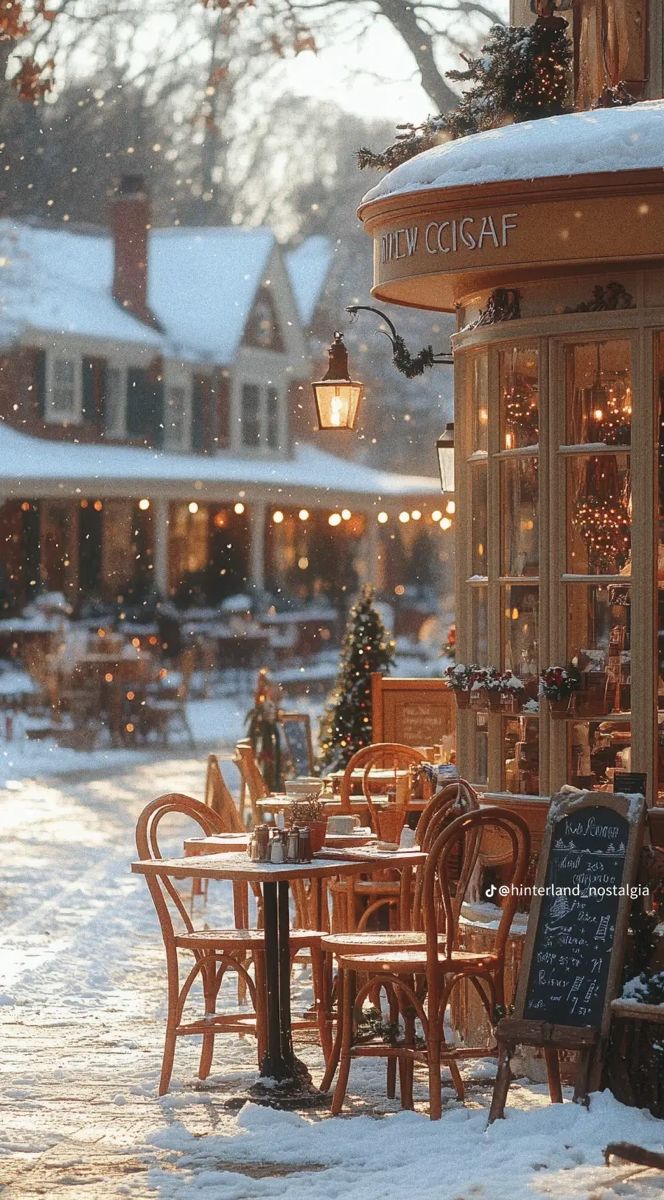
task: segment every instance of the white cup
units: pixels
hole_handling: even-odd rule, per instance
[[[358,816],[353,814],[337,814],[328,817],[327,827],[328,833],[332,834],[351,835],[360,827],[360,820]]]

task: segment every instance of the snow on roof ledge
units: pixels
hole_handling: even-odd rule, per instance
[[[421,190],[512,181],[664,167],[664,100],[655,100],[623,108],[595,110],[510,125],[447,142],[422,153],[391,171],[363,197],[363,204],[390,196]]]

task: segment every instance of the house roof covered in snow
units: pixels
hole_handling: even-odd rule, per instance
[[[112,300],[113,244],[110,234],[36,225],[4,219],[0,223],[0,337],[6,344],[29,329],[140,344],[186,360],[221,364],[231,362],[237,351],[251,310],[277,242],[269,229],[219,228],[174,228],[153,230],[149,237],[148,302],[164,329],[163,335],[141,322]],[[298,312],[309,321],[324,282],[330,257],[327,239],[311,238],[284,259]]]
[[[145,494],[189,498],[197,496],[222,499],[246,489],[247,493],[281,501],[315,496],[323,504],[344,504],[349,500],[384,503],[410,497],[424,498],[440,496],[440,483],[435,477],[407,476],[374,469],[360,463],[341,459],[306,443],[296,446],[292,458],[183,454],[170,453],[145,448],[98,444],[66,444],[25,435],[0,421],[0,489],[5,497],[85,495],[91,492],[104,496]]]
[[[419,190],[600,173],[664,167],[664,100],[639,103],[629,107],[582,112],[505,126],[444,143],[420,154],[391,171],[365,195],[363,203]]]
[[[287,252],[285,257],[286,265],[300,318],[304,326],[310,326],[317,305],[326,282],[332,262],[333,247],[329,238],[323,235],[314,235],[304,240],[297,248]]]

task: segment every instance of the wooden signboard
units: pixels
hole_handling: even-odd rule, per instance
[[[311,775],[313,770],[313,752],[310,719],[307,714],[291,713],[282,713],[279,719],[280,728],[282,733],[282,756],[291,766],[296,776],[304,776]]]
[[[579,1051],[574,1099],[582,1100],[599,1085],[603,1050],[611,1019],[611,1004],[620,986],[626,936],[643,835],[645,804],[643,796],[601,793],[559,794],[552,799],[540,854],[513,1016],[498,1022],[499,1066],[489,1120],[502,1116],[509,1083],[509,1061],[517,1044],[538,1045],[544,1047],[551,1100],[562,1100],[557,1050],[564,1048]]]
[[[372,676],[372,716],[373,724],[372,741],[377,742],[393,742],[413,746],[437,746],[443,737],[454,736],[456,727],[456,706],[453,694],[443,679],[404,679],[386,678],[375,672]]]

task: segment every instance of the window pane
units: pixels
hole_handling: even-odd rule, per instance
[[[106,393],[105,408],[107,433],[113,436],[121,436],[124,430],[124,400],[122,374],[119,368],[111,367],[106,370]]]
[[[502,785],[505,791],[517,794],[539,794],[539,720],[535,717],[520,717],[503,720],[503,776]]]
[[[502,588],[503,600],[503,665],[505,670],[510,670],[525,681],[537,679],[539,674],[539,594],[537,586],[515,585]]]
[[[500,354],[501,438],[501,449],[509,450],[521,447],[539,445],[539,388],[538,351],[532,347],[515,347]]]
[[[53,373],[53,381],[51,397],[51,407],[54,412],[69,415],[73,413],[75,405],[75,366],[71,360],[58,358],[54,360]]]
[[[166,394],[165,429],[165,437],[166,445],[173,448],[185,448],[187,431],[186,410],[186,390],[183,386],[175,385],[169,387]]]
[[[244,385],[242,389],[242,443],[247,446],[258,446],[260,442],[260,391],[257,385]]]
[[[481,664],[486,664],[488,656],[488,591],[486,587],[473,587],[471,591],[472,615],[472,661]]]
[[[472,472],[472,575],[486,576],[488,572],[487,547],[487,469],[485,464],[473,464]]]
[[[630,458],[625,454],[604,454],[592,456],[581,455],[570,458],[567,463],[567,494],[568,516],[567,571],[572,574],[631,574],[631,503]]]
[[[606,721],[582,721],[568,722],[568,778],[572,786],[593,790],[612,790],[614,771],[631,771],[631,733],[629,724]]]
[[[508,576],[537,576],[539,572],[538,531],[538,459],[529,457],[501,461],[502,561],[502,574]]]
[[[574,695],[574,710],[585,715],[600,715],[613,712],[630,711],[631,656],[630,643],[630,587],[622,585],[610,585],[606,587],[578,584],[567,587],[567,640],[569,660],[577,662],[581,675],[582,685],[580,691]]]
[[[270,447],[274,448],[278,448],[279,444],[279,395],[277,389],[273,387],[268,387],[267,392],[267,442]]]
[[[625,340],[586,343],[568,347],[566,353],[567,420],[567,443],[574,445],[593,443],[629,446],[631,433],[632,395],[630,343]]]
[[[486,355],[477,355],[472,359],[471,368],[472,394],[473,429],[473,451],[480,451],[487,452],[488,448],[488,359]]]

